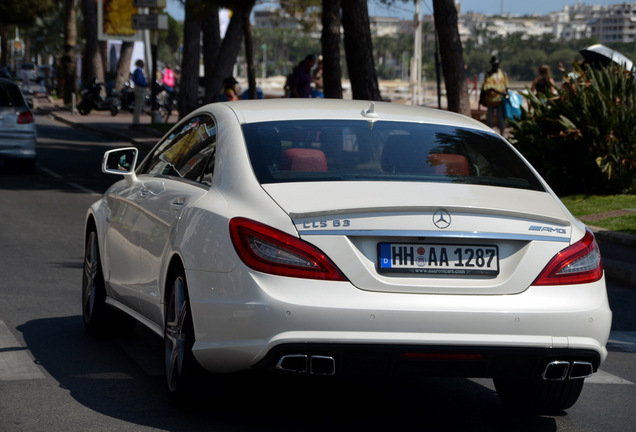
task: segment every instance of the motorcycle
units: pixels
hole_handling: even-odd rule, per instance
[[[95,78],[80,93],[82,99],[78,106],[78,110],[81,115],[88,115],[92,110],[105,111],[110,111],[111,115],[114,116],[118,113],[121,107],[118,98],[112,96],[104,98],[102,95],[102,88],[105,85]]]

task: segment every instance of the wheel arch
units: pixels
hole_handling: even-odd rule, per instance
[[[188,288],[187,279],[184,262],[179,254],[175,253],[170,259],[167,269],[165,278],[163,282],[163,301],[164,305],[167,305],[169,299],[168,298],[170,294],[170,287],[168,286],[171,282],[175,275],[178,271],[182,271],[186,280],[186,291]]]

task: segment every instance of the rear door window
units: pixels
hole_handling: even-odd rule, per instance
[[[9,107],[26,106],[25,101],[19,89],[16,85],[12,84],[6,84],[2,83],[4,84],[0,84],[0,107]]]
[[[159,143],[138,169],[138,174],[147,174],[153,176],[168,176],[192,181],[210,185],[211,181],[211,174],[216,146],[216,125],[212,118],[206,115],[201,115],[190,119]]]

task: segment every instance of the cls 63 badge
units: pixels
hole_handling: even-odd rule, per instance
[[[351,225],[350,220],[346,219],[335,219],[331,220],[323,220],[303,222],[303,228],[306,229],[333,228],[348,227]]]

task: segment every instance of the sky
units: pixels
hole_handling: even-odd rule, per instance
[[[576,5],[576,0],[502,0],[459,0],[463,14],[470,11],[488,14],[508,13],[521,15],[528,14],[547,14],[551,12],[562,10],[565,5]],[[388,7],[377,0],[369,0],[369,12],[371,16],[394,17],[405,19],[412,19],[415,10],[414,1],[403,2],[399,0],[394,0],[394,6]],[[164,10],[177,20],[183,20],[184,16],[183,7],[179,0],[167,0],[167,8]],[[589,5],[602,4],[600,5],[619,4],[622,0],[585,0],[578,3]],[[421,5],[422,14],[432,14],[432,0],[422,0]],[[276,2],[261,2],[272,4]]]

